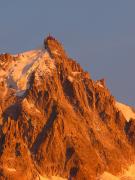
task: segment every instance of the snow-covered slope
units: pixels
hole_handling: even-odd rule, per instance
[[[41,176],[40,174],[40,180],[67,180],[67,179],[57,176],[53,176],[49,177]]]
[[[133,165],[130,165],[127,169],[123,170],[123,172],[117,176],[115,176],[108,172],[104,172],[102,176],[101,175],[100,180],[135,180],[135,164],[131,164]]]
[[[107,180],[114,178],[120,180],[121,176],[112,176],[121,174],[124,168],[135,162],[134,144],[135,130],[135,125],[132,120],[130,124],[123,118],[122,113],[124,114],[127,120],[134,116],[132,109],[120,103],[115,103],[115,99],[111,94],[105,83],[104,79],[96,81],[92,80],[88,73],[84,71],[81,67],[75,60],[70,58],[65,52],[61,44],[54,38],[49,36],[44,40],[45,49],[38,49],[18,54],[17,55],[5,54],[0,55],[0,133],[0,179],[20,179],[51,180],[80,179],[90,179],[94,180],[101,176]],[[125,124],[128,128],[124,131]],[[125,178],[129,176],[124,173]]]
[[[127,121],[128,121],[132,118],[133,119],[135,119],[135,113],[130,106],[123,104],[119,102],[116,102],[116,106],[118,109],[118,110],[122,112]]]
[[[41,76],[45,76],[50,75],[53,69],[55,69],[55,67],[53,59],[51,59],[48,52],[43,49],[37,49],[35,50],[34,50],[14,55],[15,59],[16,60],[12,62],[12,64],[8,70],[8,72],[5,72],[4,76],[3,77],[7,82],[7,86],[16,90],[16,93],[18,96],[23,94],[25,91],[25,90],[29,88],[29,79],[32,73],[35,72],[35,76],[37,79],[41,77]]]

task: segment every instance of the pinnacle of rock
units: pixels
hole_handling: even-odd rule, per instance
[[[44,45],[45,49],[37,49],[15,55],[0,55],[0,136],[0,179],[33,179],[41,179],[45,175],[50,178],[57,176],[56,179],[60,178],[67,179],[80,180],[84,179],[89,180],[99,179],[101,175],[107,172],[116,175],[121,173],[123,169],[135,161],[135,142],[135,125],[134,121],[135,113],[130,107],[117,102],[110,92],[107,88],[104,79],[94,81],[82,68],[76,61],[68,57],[61,43],[53,37],[49,35],[44,41]]]

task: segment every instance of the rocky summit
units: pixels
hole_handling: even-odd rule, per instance
[[[9,54],[1,54],[0,57],[0,144],[0,180],[66,180],[95,180],[116,178],[120,179],[120,174],[122,178],[123,170],[134,164],[135,156],[135,113],[132,108],[116,101],[106,86],[104,79],[93,81],[88,72],[85,72],[77,62],[69,57],[60,42],[50,35],[44,41],[44,47],[15,55]]]

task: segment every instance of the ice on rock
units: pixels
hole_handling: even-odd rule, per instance
[[[119,102],[116,102],[116,107],[117,107],[119,111],[121,111],[127,121],[129,121],[131,119],[135,119],[135,113],[132,109],[132,108],[127,105],[123,104]]]
[[[25,95],[24,94],[27,89],[28,89],[29,85],[29,80],[31,76],[32,73],[35,72],[35,76],[38,80],[41,76],[46,76],[51,75],[52,72],[55,68],[54,60],[52,59],[51,58],[48,52],[44,49],[38,49],[34,50],[22,53],[13,56],[17,59],[14,62],[6,75],[7,83],[8,87],[15,89],[16,91],[17,96]],[[5,75],[5,72],[2,72],[2,70],[0,75]]]

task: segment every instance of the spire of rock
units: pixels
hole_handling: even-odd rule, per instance
[[[67,57],[66,53],[61,43],[54,37],[49,34],[44,40],[44,46],[45,48],[50,54],[53,58],[56,57],[56,58],[59,57]]]
[[[38,179],[45,174],[50,177],[56,175],[68,179],[75,179],[79,180],[86,179],[96,179],[107,170],[113,174],[118,174],[124,168],[135,160],[135,125],[134,120],[130,120],[134,118],[134,113],[131,108],[116,105],[115,99],[107,88],[104,79],[97,81],[92,80],[89,76],[75,60],[68,58],[63,47],[60,42],[50,35],[44,39],[44,46],[46,50],[38,49],[22,53],[12,56],[8,54],[0,55],[0,120],[0,179]],[[127,122],[127,115],[130,122]]]

